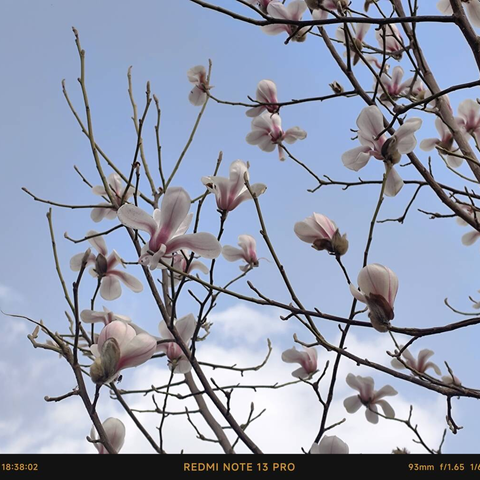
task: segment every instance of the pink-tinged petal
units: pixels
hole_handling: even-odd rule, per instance
[[[310,453],[319,454],[349,454],[349,449],[348,445],[339,438],[335,436],[324,435],[322,439],[319,444],[313,444]]]
[[[385,416],[389,418],[395,418],[395,412],[394,410],[388,402],[384,400],[380,400],[375,402],[375,403],[381,407],[383,411]]]
[[[237,248],[229,245],[225,245],[222,249],[222,255],[225,259],[226,260],[230,262],[233,262],[244,259],[244,254],[243,250]]]
[[[336,39],[344,44],[346,43],[345,36],[344,26],[340,26],[336,29],[335,33],[335,37]]]
[[[195,106],[200,106],[204,105],[207,99],[207,95],[205,91],[204,91],[200,88],[196,86],[190,91],[188,98],[190,103]]]
[[[319,9],[315,9],[312,13],[312,18],[315,20],[323,20],[327,19],[328,15],[328,12],[324,10]]]
[[[123,265],[123,261],[122,259],[116,251],[117,250],[113,250],[111,254],[107,257],[107,271],[109,271],[119,264]]]
[[[471,99],[466,99],[461,102],[458,107],[458,113],[461,120],[465,120],[468,123],[476,118],[479,114],[480,109],[480,105],[475,101]]]
[[[320,231],[323,232],[324,236],[331,239],[335,233],[338,229],[333,221],[324,215],[313,212],[313,218],[320,228]]]
[[[263,130],[261,130],[257,129],[252,131],[247,134],[246,139],[247,143],[254,146],[258,145],[263,142],[265,142],[265,138],[266,139],[270,142],[270,138],[268,135],[268,133]]]
[[[269,35],[277,35],[285,31],[289,31],[287,29],[287,25],[279,24],[274,24],[270,25],[262,26],[261,29],[263,32]]]
[[[118,279],[110,275],[103,278],[101,282],[100,293],[103,299],[110,301],[114,300],[120,297],[122,292],[120,283]]]
[[[174,338],[172,334],[168,328],[166,323],[162,320],[159,324],[158,329],[159,329],[160,337],[163,339],[168,339],[166,340],[172,339]]]
[[[104,343],[107,339],[112,338],[116,340],[121,351],[136,335],[135,330],[131,326],[119,321],[114,321],[103,328],[99,336],[97,345],[100,352],[101,351]]]
[[[105,420],[102,425],[109,441],[116,453],[120,451],[124,444],[126,432],[125,426],[120,420],[116,418],[110,417]],[[97,445],[102,445],[100,444],[94,444]]]
[[[355,37],[360,41],[362,42],[371,26],[372,25],[367,23],[363,23],[361,24],[356,25],[355,29],[356,29],[355,33]]]
[[[343,404],[348,413],[352,414],[358,411],[362,405],[362,403],[358,395],[354,395],[354,396],[349,397],[344,400]]]
[[[362,292],[366,295],[374,294],[383,296],[393,309],[393,306],[398,289],[398,278],[392,270],[380,264],[371,264],[363,267],[358,276],[358,284]]]
[[[192,338],[196,328],[197,322],[193,314],[188,314],[180,319],[174,324],[180,336],[184,342],[188,344]]]
[[[208,274],[210,270],[209,269],[206,265],[199,261],[194,260],[190,265],[189,269],[189,273],[194,270],[198,270],[205,274]]]
[[[131,323],[131,318],[127,316],[119,314],[113,313],[112,312],[113,320],[114,321],[121,321],[127,323]],[[133,323],[132,326],[134,326],[135,327]]]
[[[429,369],[430,368],[434,370],[437,375],[441,375],[441,371],[439,367],[435,363],[431,362],[427,362],[425,365],[424,370],[425,371]]]
[[[210,233],[201,232],[201,233],[190,234],[177,237],[167,243],[167,249],[166,253],[167,255],[181,249],[188,249],[205,258],[210,259],[216,258],[220,255],[222,248],[217,239]]]
[[[378,134],[384,130],[383,117],[378,107],[374,106],[368,106],[363,109],[357,119],[357,125],[363,137],[372,141],[378,136]]]
[[[107,208],[93,208],[90,214],[91,219],[96,223],[98,223],[105,218],[106,215],[113,209]],[[110,205],[108,204],[98,204],[101,205]]]
[[[470,246],[472,245],[477,241],[480,236],[480,233],[475,230],[473,230],[463,235],[461,240],[464,246]]]
[[[468,13],[468,18],[472,24],[476,27],[480,27],[480,2],[477,0],[469,0],[471,1],[466,4],[466,8]]]
[[[176,361],[175,366],[173,372],[175,374],[185,374],[191,371],[192,368],[190,363],[185,357],[181,357],[180,359]]]
[[[113,276],[117,278],[127,287],[131,290],[136,293],[143,291],[143,285],[137,278],[130,274],[126,272],[117,270],[109,271],[108,276]],[[103,280],[102,283],[103,285]]]
[[[232,210],[244,201],[252,199],[252,197],[249,191],[246,190],[238,196],[236,198],[230,205],[230,210]],[[263,194],[267,190],[267,186],[261,183],[257,183],[250,186],[252,193],[257,197]]]
[[[259,82],[257,87],[256,96],[257,101],[264,103],[278,103],[277,94],[277,90],[276,86],[274,82],[270,80],[263,80]]]
[[[361,382],[362,377],[358,376],[353,375],[355,374],[349,373],[346,378],[346,383],[352,388],[360,392],[362,387],[362,380]]]
[[[230,165],[229,174],[229,201],[237,196],[245,187],[245,179],[249,180],[248,165],[241,160],[236,160]]]
[[[402,79],[404,75],[404,71],[402,67],[401,66],[397,66],[393,68],[391,81],[394,86],[399,86],[401,83]]]
[[[307,352],[301,352],[299,351],[294,347],[283,352],[281,357],[283,362],[290,363],[301,363],[307,354],[305,353]]]
[[[304,220],[305,221],[296,222],[294,226],[294,231],[298,238],[303,241],[307,243],[313,243],[316,239],[321,238],[321,234],[316,223],[311,221],[311,217]]]
[[[274,18],[283,19],[291,19],[288,12],[286,7],[281,3],[277,1],[274,1],[267,6],[267,11],[268,15]]]
[[[395,168],[391,167],[386,180],[385,187],[385,195],[389,197],[393,197],[397,195],[403,187],[404,185],[403,179],[400,176]]]
[[[161,210],[157,208],[158,209],[154,209],[152,216],[156,223],[158,228],[160,226],[161,216]]]
[[[396,148],[400,154],[405,154],[409,153],[413,151],[417,143],[414,134],[422,125],[422,120],[419,118],[412,118],[405,121],[403,125],[398,128],[394,136],[395,136],[397,140],[397,144]]]
[[[376,406],[374,404],[370,404],[369,408],[366,409],[365,414],[367,421],[373,424],[377,424],[379,420],[379,416],[376,412],[378,411]]]
[[[255,238],[250,235],[245,234],[239,235],[238,240],[238,244],[245,254],[245,259],[248,261],[255,259],[256,261],[256,242]]]
[[[378,399],[379,400],[387,396],[394,396],[398,394],[398,393],[394,388],[389,385],[386,385],[376,392],[375,393],[374,398],[375,396],[375,403],[378,403]]]
[[[96,358],[100,357],[100,352],[98,346],[98,344],[94,344],[90,346],[90,350],[91,352],[94,356]]]
[[[341,158],[344,166],[351,170],[358,171],[366,165],[371,157],[370,152],[370,147],[366,146],[359,146],[344,153]]]
[[[123,182],[120,176],[120,175],[115,172],[113,172],[107,177],[107,182],[109,186],[117,196],[121,196],[122,195],[124,190],[123,186]]]
[[[359,391],[361,399],[367,401],[373,396],[374,388],[374,381],[372,377],[355,376],[352,374],[348,374],[346,380],[348,385],[355,389]]]
[[[85,252],[82,252],[73,256],[70,261],[70,267],[72,271],[80,271],[82,264],[83,259],[85,255]],[[90,264],[95,262],[96,257],[92,252],[88,257],[86,265]]]
[[[259,107],[254,107],[247,110],[246,111],[246,116],[251,118],[256,117],[260,115],[265,111],[266,107],[264,106],[257,106]]]
[[[302,17],[307,8],[307,6],[304,0],[292,0],[288,5],[286,9],[287,9],[288,17],[289,18],[293,20],[301,20]]]
[[[304,367],[300,367],[292,372],[292,376],[299,379],[307,379],[311,374],[306,371]]]
[[[434,351],[433,351],[429,349],[423,349],[419,352],[418,357],[418,366],[420,371],[424,371],[423,368],[426,364],[428,359],[434,355]]]
[[[191,68],[187,71],[187,75],[188,79],[191,83],[197,83],[205,81],[206,77],[206,70],[204,66],[202,65],[198,65]]]
[[[193,213],[189,213],[185,218],[185,219],[180,225],[177,229],[174,235],[174,237],[181,235],[183,235],[187,231],[190,226],[191,222],[193,218]]]
[[[443,14],[448,15],[452,15],[453,11],[451,5],[450,0],[439,0],[436,6],[439,11]]]
[[[120,208],[117,213],[120,222],[127,227],[148,232],[152,237],[157,229],[157,224],[152,216],[151,216],[143,210],[138,207],[131,205],[126,204],[121,207]]]
[[[163,238],[161,243],[165,243],[174,234],[175,234],[186,218],[190,209],[191,201],[189,194],[181,187],[170,187],[165,194],[162,200],[160,217],[159,222],[160,227],[156,234]]]
[[[302,140],[306,138],[308,133],[299,127],[297,126],[295,127],[289,128],[289,129],[285,131],[284,141],[288,144],[292,144],[296,142],[298,140]]]
[[[354,298],[361,302],[366,304],[367,302],[365,297],[364,294],[359,291],[354,285],[350,283],[349,286],[351,294],[355,297]]]
[[[96,236],[88,239],[88,241],[97,252],[105,256],[107,256],[108,252],[104,238],[95,231],[91,230],[86,233],[86,237],[94,235],[98,235]]]
[[[433,150],[438,143],[440,143],[440,140],[436,138],[428,138],[430,139],[425,139],[421,141],[420,145],[420,149],[424,151],[429,151]]]
[[[91,310],[85,310],[81,311],[80,316],[81,320],[85,323],[106,323],[106,319],[107,315],[105,312],[99,312]]]
[[[93,186],[91,190],[93,194],[100,196],[107,195],[106,191],[103,185],[98,185],[100,186]]]
[[[157,342],[155,338],[147,334],[142,333],[137,335],[127,344],[121,348],[121,356],[119,364],[119,369],[135,367],[144,363],[152,357],[156,350]]]
[[[406,350],[404,350],[402,354],[405,359],[411,364],[413,364],[416,362],[415,359],[408,349]]]

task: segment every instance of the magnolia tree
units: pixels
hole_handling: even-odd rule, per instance
[[[278,43],[320,42],[337,65],[339,79],[330,84],[331,91],[314,98],[284,99],[273,79],[260,79],[256,92],[245,91],[246,102],[216,98],[211,89],[212,64],[192,66],[185,76],[185,99],[200,111],[186,146],[170,172],[162,161],[159,101],[147,85],[143,111],[134,101],[129,70],[129,91],[137,137],[133,160],[127,172],[118,168],[98,144],[87,93],[86,54],[74,29],[80,64],[79,86],[84,100],[81,108],[73,104],[64,85],[64,96],[90,147],[99,179],[93,183],[81,176],[100,200],[89,205],[70,205],[40,198],[26,190],[35,200],[59,207],[90,209],[92,222],[100,225],[75,241],[79,250],[67,266],[58,261],[51,210],[48,216],[57,272],[68,304],[66,331],[55,332],[39,321],[29,337],[34,346],[55,352],[71,366],[77,387],[53,401],[79,396],[93,424],[88,440],[102,453],[118,453],[129,433],[118,418],[101,419],[97,412],[102,402],[117,400],[157,453],[166,453],[163,425],[170,415],[169,399],[193,398],[198,408],[173,413],[187,416],[194,436],[216,443],[226,453],[233,453],[240,442],[255,454],[265,448],[248,434],[252,421],[263,422],[253,405],[247,419],[234,418],[230,405],[242,384],[243,372],[261,370],[271,357],[272,346],[262,364],[246,368],[202,361],[200,344],[207,342],[214,327],[209,320],[219,297],[232,296],[240,301],[284,312],[278,320],[296,324],[292,346],[280,354],[286,369],[292,368],[293,381],[274,387],[310,390],[319,403],[316,435],[301,440],[305,453],[349,453],[349,439],[336,436],[335,427],[355,415],[365,415],[365,421],[386,429],[393,421],[403,424],[417,443],[428,453],[441,453],[446,433],[458,434],[460,427],[454,419],[453,399],[480,398],[480,391],[463,385],[450,366],[457,352],[443,362],[432,362],[428,338],[480,323],[480,317],[424,328],[406,327],[408,320],[395,318],[396,293],[410,278],[401,278],[387,265],[376,263],[372,245],[383,203],[393,202],[406,183],[417,187],[402,216],[388,221],[403,223],[421,188],[430,189],[445,213],[424,212],[433,218],[454,217],[470,230],[461,237],[464,245],[472,245],[480,236],[477,188],[471,186],[480,183],[480,104],[472,98],[455,105],[449,101],[448,93],[480,85],[479,81],[440,88],[418,41],[415,27],[422,22],[449,23],[459,29],[480,68],[479,41],[474,28],[480,27],[480,2],[476,0],[439,0],[436,14],[422,15],[423,2],[416,0],[237,0],[232,10],[201,0],[190,0],[224,21],[246,23],[245,28],[260,28],[266,35],[278,35]],[[301,292],[312,285],[293,285],[269,234],[269,219],[262,214],[262,200],[268,193],[267,184],[250,174],[248,160],[218,158],[197,182],[204,192],[194,199],[176,179],[209,102],[216,102],[252,119],[245,141],[266,153],[276,151],[280,161],[293,162],[315,182],[312,194],[332,184],[348,188],[375,184],[378,191],[358,271],[347,271],[342,259],[349,253],[348,214],[340,220],[327,217],[321,208],[307,216],[300,212],[296,223],[285,227],[295,232],[298,244],[291,251],[311,245],[312,263],[320,256],[337,264],[351,292],[350,314],[344,317],[302,304]],[[354,171],[368,170],[377,180],[335,181],[323,175],[320,165],[306,164],[290,150],[296,142],[308,142],[306,126],[282,125],[283,112],[305,102],[334,102],[340,97],[362,99],[364,106],[358,110],[353,139],[344,138],[344,154],[333,160]],[[395,378],[396,386],[410,384],[436,393],[445,403],[445,432],[435,445],[426,444],[412,408],[406,419],[395,413],[397,390],[388,384],[388,376]],[[115,305],[125,289],[150,295],[159,311],[158,332],[146,327],[139,318],[131,319]],[[388,362],[378,363],[348,348],[349,333],[356,329],[369,330],[372,339],[389,338]],[[168,365],[171,373],[168,383],[134,391],[123,389],[118,382],[152,362]],[[262,269],[266,261],[273,265],[290,298],[265,296],[247,277],[253,269]],[[145,427],[140,414],[129,406],[133,396],[151,394],[153,411],[159,416],[157,436]],[[431,157],[438,157],[452,175],[469,182],[463,189],[437,182],[431,167]],[[249,208],[259,221],[257,231],[244,231],[235,221],[236,210]],[[225,285],[216,281],[215,269],[223,262],[235,262],[241,271]],[[158,155],[156,173],[148,165],[142,138],[155,135]],[[200,225],[203,211],[218,211],[219,230],[207,232]],[[130,251],[117,251],[109,234],[119,229],[132,244]],[[380,386],[369,376],[356,375],[358,365],[383,373]],[[239,245],[226,245],[221,241],[225,230],[235,225]],[[220,369],[235,377],[230,386],[221,386],[213,377]],[[186,297],[194,299],[198,308],[183,316],[177,314]],[[343,401],[345,419],[331,418],[332,402]],[[428,121],[438,130],[437,138],[425,138],[421,127]],[[326,324],[337,324],[341,332],[339,343],[325,331]],[[202,416],[211,431],[200,433],[193,417]],[[352,395],[338,398],[338,385],[347,382]],[[145,121],[153,109],[154,131],[146,131]],[[240,294],[235,287],[246,282],[252,295]],[[349,367],[348,376],[338,376],[340,363]],[[391,446],[394,453],[409,453],[402,447]],[[190,389],[188,395],[175,393],[179,387]],[[327,351],[332,362],[319,361]],[[91,299],[84,304],[80,291]],[[259,245],[267,258],[259,258]],[[416,171],[420,179],[408,179]],[[295,195],[294,184],[287,194]],[[329,288],[346,288],[344,283]],[[473,298],[473,309],[480,306]]]

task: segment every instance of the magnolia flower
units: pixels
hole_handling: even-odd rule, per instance
[[[409,367],[417,372],[421,373],[425,373],[429,368],[433,369],[437,375],[441,375],[441,370],[435,363],[426,361],[435,354],[433,351],[428,349],[424,349],[419,352],[417,360],[415,359],[411,353],[407,349],[402,352],[402,356],[404,357],[404,363]],[[405,365],[396,358],[391,361],[392,366],[397,369],[406,369]]]
[[[349,38],[350,42],[354,44],[350,49],[350,55],[353,59],[353,64],[355,65],[359,62],[360,57],[358,53],[362,51],[363,41],[371,25],[366,23],[357,24],[353,26],[352,25],[353,35],[351,29],[349,30],[351,39]],[[346,45],[347,41],[345,33],[345,27],[339,26],[336,31],[335,35],[337,40],[341,41],[342,43]]]
[[[474,244],[480,237],[480,232],[474,229],[473,229],[462,236],[462,243],[466,246],[470,246]],[[463,210],[470,216],[474,218],[480,224],[480,211],[474,210],[472,206],[468,205],[461,204],[460,207]],[[461,218],[457,217],[456,221],[459,225],[466,226],[469,224]]]
[[[121,321],[126,323],[130,323],[131,319],[126,316],[114,313],[108,309],[104,305],[103,312],[95,311],[87,309],[83,310],[80,314],[81,320],[86,323],[104,323],[102,324],[107,325],[115,321]]]
[[[312,454],[349,454],[349,449],[348,445],[339,438],[335,436],[330,436],[324,435],[322,439],[319,444],[313,443],[309,453]]]
[[[119,452],[124,445],[126,430],[124,425],[119,419],[112,417],[105,420],[102,424],[106,435],[111,445],[116,453],[120,453]],[[90,439],[95,442],[93,444],[98,451],[99,454],[108,454],[107,449],[98,441],[99,437],[97,433],[96,429],[93,425],[90,434]]]
[[[201,181],[207,188],[211,192],[215,194],[218,209],[223,212],[228,212],[233,210],[240,204],[246,200],[253,199],[245,184],[245,179],[249,181],[249,175],[248,171],[249,165],[241,160],[236,160],[230,166],[229,178],[214,176],[208,176],[202,177]],[[252,192],[257,196],[263,194],[267,187],[261,183],[257,183],[250,186]]]
[[[202,233],[186,234],[193,215],[188,213],[191,205],[191,199],[187,192],[181,187],[170,187],[162,198],[161,209],[154,209],[153,217],[140,208],[133,205],[123,205],[118,211],[118,217],[121,223],[131,228],[141,230],[150,234],[150,240],[142,249],[139,261],[142,265],[149,265],[151,271],[158,267],[161,259],[166,261],[175,252],[182,249],[188,249],[206,258],[212,259],[218,257],[221,252],[221,246],[217,239],[210,233]],[[161,264],[159,268],[164,268]]]
[[[270,80],[263,80],[258,83],[256,94],[256,100],[261,103],[265,103],[274,104],[278,103],[277,93],[277,89],[275,83]],[[270,113],[276,113],[279,111],[279,107],[276,105],[260,105],[246,111],[246,115],[249,117],[255,117],[261,114],[266,110]]]
[[[98,235],[88,239],[89,243],[97,250],[98,255],[91,253],[87,259],[86,265],[92,264],[96,265],[88,271],[92,276],[101,280],[100,294],[104,300],[114,300],[120,297],[122,292],[120,281],[133,292],[138,293],[143,290],[143,286],[141,282],[132,275],[115,268],[120,262],[123,266],[123,261],[114,249],[109,256],[105,241],[96,231],[91,230],[87,232],[87,237],[94,235]],[[70,261],[70,268],[74,271],[80,271],[85,253],[80,253],[73,256]]]
[[[287,350],[282,353],[282,360],[287,363],[298,363],[302,366],[292,372],[292,376],[301,379],[305,379],[309,377],[316,372],[317,368],[317,352],[315,348],[308,348],[304,347],[305,351],[301,352],[297,351],[295,347]]]
[[[119,200],[124,197],[125,202],[134,194],[135,188],[131,186],[126,191],[121,178],[118,174],[114,172],[108,176],[107,181],[110,190],[115,198]],[[112,208],[110,203],[100,203],[101,206],[105,206],[106,208],[93,208],[90,216],[92,220],[97,223],[105,218],[110,219],[115,219],[117,215],[116,209]],[[92,193],[99,196],[103,196],[108,195],[103,185],[101,185],[92,187]]]
[[[346,381],[349,386],[360,393],[359,394],[346,398],[343,403],[348,413],[352,414],[358,411],[362,405],[366,407],[365,415],[367,420],[371,423],[378,424],[378,409],[377,405],[381,407],[386,417],[391,418],[395,418],[395,414],[394,410],[388,402],[382,399],[385,397],[397,395],[397,391],[388,384],[377,391],[374,390],[374,380],[370,377],[366,377],[356,376],[350,373],[346,376]]]
[[[277,0],[247,0],[248,3],[257,6],[263,13],[267,13],[267,8],[269,4],[273,1],[279,1]]]
[[[188,274],[190,274],[194,270],[200,270],[202,273],[207,274],[209,273],[209,269],[206,265],[201,262],[197,260],[192,260],[189,264],[188,260],[190,259],[190,251],[186,250],[180,250],[173,255],[172,266],[176,269]],[[181,281],[183,277],[181,274],[173,273],[174,283]],[[170,275],[166,278],[170,281]]]
[[[357,147],[346,152],[342,156],[342,163],[351,170],[358,171],[366,165],[372,156],[377,159],[384,161],[387,177],[385,187],[385,196],[395,196],[403,186],[403,181],[394,167],[400,160],[402,154],[407,154],[413,151],[417,142],[414,134],[421,126],[422,122],[421,118],[411,118],[405,121],[397,130],[393,136],[388,139],[385,134],[381,134],[384,130],[383,116],[377,106],[368,106],[362,110],[357,120],[358,136],[361,146]]]
[[[456,152],[458,148],[453,149],[453,135],[449,129],[438,116],[435,121],[435,126],[439,134],[440,138],[432,138],[424,139],[420,144],[420,148],[424,151],[431,151],[437,146],[448,151]],[[453,168],[457,168],[464,162],[462,157],[446,154],[446,160],[449,166]],[[446,152],[440,151],[443,157]]]
[[[190,372],[191,368],[191,364],[183,352],[180,346],[175,342],[174,337],[166,325],[165,320],[159,323],[159,329],[160,335],[163,340],[172,340],[168,342],[159,343],[157,347],[157,352],[161,352],[165,353],[169,361],[169,367],[174,374],[184,374]],[[191,314],[189,314],[176,321],[174,325],[183,342],[188,345],[194,334],[196,327],[196,318]]]
[[[391,77],[384,73],[380,77],[381,81],[380,88],[383,92],[382,99],[387,101],[391,98],[395,100],[400,96],[407,94],[411,86],[413,81],[413,77],[411,77],[406,80],[402,82],[404,74],[403,67],[397,66],[393,68]]]
[[[189,95],[189,102],[195,106],[200,106],[204,105],[207,99],[207,91],[212,87],[208,85],[207,77],[207,73],[205,67],[201,65],[193,67],[187,71],[187,75],[189,82],[195,85],[191,91]]]
[[[90,374],[93,382],[100,385],[112,382],[117,378],[121,370],[127,368],[135,367],[144,363],[152,357],[156,350],[157,346],[157,339],[146,333],[141,333],[137,334],[133,327],[121,321],[114,321],[104,327],[99,335],[97,344],[93,344],[90,348],[91,351],[96,358],[94,363],[90,366]]]
[[[363,268],[360,272],[357,279],[360,290],[359,292],[352,283],[350,289],[353,296],[359,301],[366,304],[369,310],[369,317],[374,328],[380,332],[387,332],[390,326],[390,322],[394,317],[393,307],[398,288],[398,279],[394,272],[387,267],[379,264],[370,264]]]
[[[298,238],[304,242],[312,244],[312,247],[318,250],[326,250],[330,253],[341,256],[347,252],[349,244],[345,234],[341,235],[334,222],[327,217],[321,214],[313,213],[313,215],[300,222],[296,222],[294,226],[294,231]]]
[[[458,116],[457,121],[458,125],[474,138],[477,143],[480,141],[480,105],[475,101],[470,99],[466,99],[459,104],[458,111]]]
[[[241,248],[240,249],[229,245],[225,245],[222,250],[222,255],[227,261],[232,262],[243,259],[246,263],[238,268],[244,272],[254,267],[258,267],[259,262],[256,251],[256,241],[252,236],[245,234],[238,237],[238,244]]]
[[[297,126],[283,131],[281,124],[281,117],[277,114],[270,114],[266,112],[261,115],[253,119],[251,125],[252,131],[247,135],[246,140],[250,145],[258,145],[260,149],[267,152],[271,152],[278,148],[279,158],[282,161],[286,158],[282,146],[282,142],[289,144],[293,144],[298,140],[302,140],[306,138],[307,134],[304,130]]]
[[[281,2],[277,1],[270,2],[267,7],[267,14],[276,19],[297,21],[301,21],[303,14],[307,8],[307,6],[304,0],[293,0],[285,7]],[[261,27],[264,32],[270,35],[277,35],[285,31],[292,41],[302,42],[305,41],[309,28],[310,27],[306,27],[299,29],[294,25],[286,24],[271,24]]]
[[[462,0],[462,2],[466,4],[466,8],[469,19],[475,27],[480,27],[480,4],[479,0]],[[442,13],[448,15],[453,15],[453,10],[451,6],[450,0],[440,0],[437,4],[437,9]]]
[[[402,55],[403,47],[403,41],[399,28],[394,24],[389,24],[391,25],[386,25],[377,29],[375,35],[378,43],[381,49],[388,53],[392,54],[395,59],[400,59]]]
[[[312,16],[314,20],[325,20],[328,16],[329,11],[335,12],[333,11],[337,10],[341,15],[348,6],[350,0],[306,0],[307,5],[312,11]]]

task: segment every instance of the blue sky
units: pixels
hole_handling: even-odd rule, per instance
[[[87,57],[87,83],[97,141],[120,168],[127,172],[134,153],[136,139],[127,92],[127,67],[132,66],[136,101],[142,109],[145,83],[149,79],[162,107],[161,142],[166,171],[172,168],[187,139],[199,111],[186,100],[191,87],[185,73],[192,66],[213,60],[213,94],[222,100],[241,101],[254,94],[257,82],[265,78],[275,80],[281,100],[330,94],[328,84],[335,80],[349,87],[318,37],[310,37],[306,43],[283,45],[284,37],[269,37],[256,28],[206,10],[186,1],[145,0],[134,2],[106,0],[99,2],[5,0],[0,8],[0,26],[6,40],[0,46],[3,65],[1,100],[0,156],[3,166],[0,192],[2,263],[0,274],[0,302],[3,310],[42,319],[54,330],[65,328],[65,305],[52,260],[45,205],[36,203],[20,190],[24,185],[40,197],[67,203],[89,204],[97,201],[72,168],[75,164],[94,185],[98,184],[89,144],[70,112],[60,89],[64,78],[71,98],[83,116],[79,84],[79,63],[71,27],[78,28]],[[251,125],[242,108],[218,105],[210,100],[195,139],[173,184],[186,188],[193,198],[204,191],[199,178],[212,172],[220,149],[225,157],[220,172],[226,177],[230,163],[238,158],[250,162],[251,181],[269,185],[261,201],[270,236],[304,305],[347,317],[352,297],[337,265],[327,254],[316,252],[296,238],[292,226],[315,211],[331,217],[350,240],[350,250],[343,260],[353,280],[357,277],[379,186],[353,188],[325,187],[313,194],[307,192],[316,182],[290,161],[279,163],[276,153],[269,154],[245,143]],[[471,311],[469,299],[480,287],[478,246],[464,247],[459,240],[466,229],[456,225],[453,219],[431,221],[415,209],[446,212],[435,196],[423,188],[404,224],[388,223],[377,225],[369,261],[388,265],[399,276],[400,286],[395,309],[395,325],[424,327],[448,323],[461,319],[443,305],[445,296],[461,310]],[[84,439],[90,427],[86,412],[68,415],[68,405],[45,404],[42,397],[62,394],[74,386],[73,375],[50,352],[34,351],[26,338],[27,331],[21,321],[0,316],[0,381],[6,393],[0,400],[0,451],[92,451]],[[292,346],[293,332],[308,342],[312,339],[298,325],[280,323],[279,311],[239,306],[235,299],[220,296],[215,316],[218,327],[203,347],[205,357],[237,352],[239,364],[257,360],[263,353],[267,335],[274,340],[274,365],[264,381],[290,378],[290,366],[279,362],[281,351]],[[308,132],[308,138],[289,149],[318,174],[339,180],[354,181],[359,175],[344,168],[339,157],[357,144],[349,140],[363,104],[359,99],[337,99],[322,103],[308,103],[281,110],[284,128],[299,125]],[[478,78],[470,51],[452,25],[420,25],[417,32],[431,67],[442,88]],[[431,347],[439,364],[447,360],[466,386],[476,387],[479,356],[474,328],[418,341],[412,351]],[[83,249],[63,239],[63,231],[78,239],[92,228],[106,229],[115,224],[106,220],[99,226],[91,223],[88,210],[55,209],[53,214],[60,258],[68,286],[76,278],[68,267],[69,258]],[[400,405],[416,404],[434,443],[447,406],[433,395],[411,385],[391,382],[401,394]],[[457,436],[447,435],[446,452],[479,451],[477,403],[469,399],[454,403],[455,417],[464,428]],[[129,316],[154,334],[160,318],[146,291],[138,296],[126,290],[118,301],[104,303],[113,310]],[[236,245],[238,234],[248,233],[257,237],[260,256],[271,258],[260,236],[252,201],[230,214],[222,243]],[[289,297],[273,263],[264,261],[248,278],[266,295],[288,303]],[[365,345],[386,364],[390,341],[375,331],[357,331],[353,334],[352,345]],[[407,185],[395,199],[386,198],[379,218],[401,216],[415,189]],[[154,131],[155,114],[152,109],[144,130],[145,153],[158,183]],[[258,422],[258,435],[279,416],[296,416],[275,406],[276,396],[261,398],[268,411]],[[127,260],[135,260],[135,253],[126,237],[116,231],[106,242]],[[432,156],[435,179],[463,189],[463,182],[445,168],[440,159]],[[207,198],[201,230],[216,233],[219,220],[212,197]],[[344,431],[347,443],[355,444],[366,423],[361,413],[347,419],[354,427]],[[237,265],[221,261],[216,272],[221,285],[239,273]],[[45,422],[42,435],[19,442],[20,435],[35,418]],[[380,179],[384,168],[374,159],[359,174],[364,179]],[[436,135],[432,117],[422,116],[425,123],[417,135],[418,140]],[[293,393],[274,392],[287,405],[292,398],[301,403],[303,386],[296,385]],[[163,362],[145,372],[145,386],[155,374],[169,377]],[[450,95],[454,109],[463,98],[476,98],[477,89]],[[373,433],[400,438],[393,426],[381,423]],[[338,327],[319,321],[321,331],[335,341]],[[141,368],[126,374],[125,383],[142,384]],[[340,402],[352,392],[339,385],[337,415],[346,415]],[[188,314],[195,305],[185,294],[178,313]],[[372,82],[367,70],[359,65],[356,71],[368,89]],[[298,421],[298,434],[305,438],[301,445],[308,447],[315,432],[302,432]],[[83,300],[86,306],[95,282],[87,278]],[[412,166],[400,169],[403,178],[419,178]],[[342,371],[364,375],[368,372],[345,363]],[[63,431],[48,430],[49,418],[61,423]],[[204,451],[205,445],[198,441],[188,444],[190,451]],[[435,13],[434,1],[422,6],[424,13]],[[300,446],[289,440],[284,449],[299,452]],[[374,373],[377,384],[391,383],[387,377]],[[245,10],[231,1],[220,1],[222,6]],[[106,414],[117,409],[104,398]],[[245,284],[237,285],[238,292],[251,292]],[[140,447],[130,440],[130,451],[141,451]],[[420,159],[426,163],[429,156],[417,149]],[[230,341],[232,352],[220,348]],[[375,43],[372,30],[366,40]],[[270,439],[261,437],[267,450]],[[172,450],[182,444],[172,440]],[[248,328],[258,334],[243,334]]]

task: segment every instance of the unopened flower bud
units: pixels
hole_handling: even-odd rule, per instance
[[[330,84],[329,85],[335,94],[340,94],[344,92],[344,90],[343,86],[336,81],[335,81]]]
[[[95,265],[95,270],[97,274],[99,277],[103,277],[107,272],[108,268],[107,260],[105,256],[103,254],[99,253],[96,258]]]
[[[346,237],[346,234],[341,235],[339,231],[340,230],[337,230],[334,235],[332,239],[332,249],[334,253],[340,256],[344,255],[348,250],[349,244],[349,243]]]
[[[373,327],[378,331],[383,333],[388,331],[390,327],[390,321],[394,319],[394,314],[393,309],[386,299],[381,295],[371,293],[365,296],[367,305],[369,310],[369,317]]]
[[[393,136],[386,140],[381,149],[381,153],[385,160],[394,164],[399,163],[401,156],[397,149],[398,142],[397,137]]]
[[[91,254],[91,248],[88,248],[85,252],[85,253],[82,259],[82,263],[81,263],[83,268],[87,265],[89,258]]]

